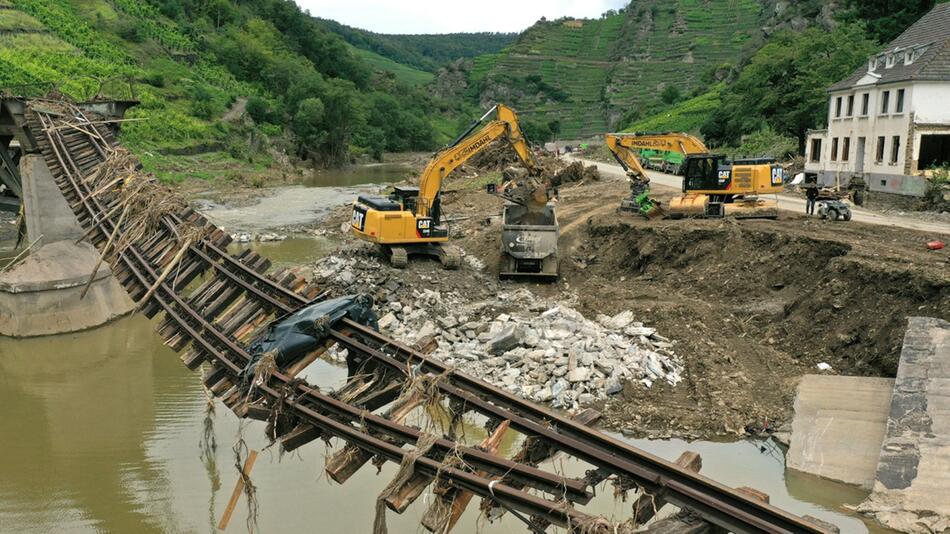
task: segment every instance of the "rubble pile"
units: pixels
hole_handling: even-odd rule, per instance
[[[498,293],[482,299],[467,297],[468,292],[452,289],[442,291],[414,288],[388,280],[379,285],[378,278],[372,282],[380,289],[376,295],[380,331],[410,345],[431,335],[439,344],[431,355],[451,366],[533,401],[549,403],[555,408],[572,409],[620,392],[624,382],[638,382],[647,387],[660,380],[675,386],[680,380],[682,368],[673,350],[673,343],[636,320],[632,312],[626,311],[611,317],[602,315],[591,321],[564,302],[546,302],[525,289]],[[382,276],[379,261],[369,257],[348,258],[332,256],[320,261],[314,268],[315,278],[326,286],[344,290],[356,280]],[[334,354],[340,359],[346,354]]]
[[[568,165],[556,170],[550,180],[551,187],[558,187],[569,183],[600,180],[600,174],[597,166],[585,166],[581,161],[574,161]]]

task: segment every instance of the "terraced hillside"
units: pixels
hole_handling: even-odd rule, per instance
[[[188,91],[201,89],[216,109],[224,109],[238,95],[253,94],[253,89],[237,81],[222,67],[200,60],[191,65],[171,58],[194,56],[194,42],[172,24],[163,23],[150,6],[135,0],[91,1],[75,3],[64,0],[14,0],[0,9],[0,86],[11,92],[28,96],[42,95],[53,87],[74,99],[89,99],[98,96],[140,99],[141,105],[129,111],[129,118],[146,120],[132,121],[125,126],[126,142],[136,148],[176,148],[219,139],[225,134],[210,121],[200,119],[190,114]],[[137,33],[128,40],[117,37],[124,27]],[[118,27],[127,24],[115,32],[101,31],[96,27]]]
[[[508,101],[529,116],[541,121],[560,120],[562,137],[580,137],[598,134],[612,128],[630,107],[656,105],[665,86],[676,86],[682,94],[691,94],[699,84],[701,75],[711,68],[726,63],[737,63],[746,45],[757,35],[763,4],[757,0],[644,0],[630,5],[623,13],[594,20],[564,20],[540,22],[525,32],[516,43],[499,53],[476,58],[471,80],[478,85],[481,102]]]

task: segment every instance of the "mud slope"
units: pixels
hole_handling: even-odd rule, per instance
[[[803,220],[730,222],[722,221],[659,222],[650,225],[604,217],[589,224],[587,241],[576,251],[570,277],[590,307],[609,314],[612,308],[630,308],[650,317],[650,322],[678,339],[678,352],[686,358],[687,388],[627,386],[623,399],[607,404],[608,418],[616,428],[627,428],[634,434],[671,433],[680,435],[741,432],[744,428],[773,426],[786,419],[794,383],[799,375],[815,371],[815,364],[825,361],[842,374],[894,376],[907,315],[925,315],[950,318],[950,279],[946,255],[912,249],[920,241],[911,234],[883,229],[871,240],[864,228],[814,224]]]

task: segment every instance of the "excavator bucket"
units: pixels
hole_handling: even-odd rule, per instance
[[[666,215],[666,213],[658,203],[654,203],[653,206],[646,210],[644,214],[649,220],[660,219],[664,218]]]

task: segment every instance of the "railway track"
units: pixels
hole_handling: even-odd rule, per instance
[[[620,491],[635,490],[700,514],[707,523],[732,532],[825,533],[822,526],[783,511],[590,428],[589,412],[573,419],[534,404],[427,357],[423,348],[402,345],[352,317],[329,319],[317,345],[293,358],[267,361],[250,349],[275,322],[316,305],[336,306],[315,286],[287,268],[269,273],[270,261],[252,252],[228,254],[229,236],[187,208],[155,214],[147,232],[114,251],[115,240],[129,230],[123,188],[147,177],[137,171],[97,187],[96,175],[122,153],[110,131],[69,103],[42,101],[28,105],[27,124],[59,187],[92,242],[106,256],[113,255],[113,272],[146,316],[156,319],[158,333],[192,371],[204,367],[204,385],[238,416],[267,421],[267,436],[288,452],[318,439],[337,438],[347,444],[326,463],[329,476],[341,484],[370,460],[395,462],[411,470],[387,491],[385,506],[400,513],[430,486],[436,497],[422,523],[432,531],[448,532],[472,496],[482,497],[482,509],[493,518],[508,512],[526,522],[530,531],[539,532],[553,524],[580,532],[613,532],[616,525],[583,512],[597,485],[608,480]],[[324,393],[297,377],[306,367],[334,344],[347,351],[350,380],[338,391]],[[451,421],[447,432],[423,431],[404,422],[408,413],[436,404],[447,412]],[[582,479],[571,479],[538,467],[559,451],[581,459],[592,467]],[[452,429],[466,412],[485,416],[490,437],[480,444],[469,444]],[[524,447],[511,460],[494,454],[492,446],[508,428],[527,436]],[[637,526],[635,517],[624,528]]]

